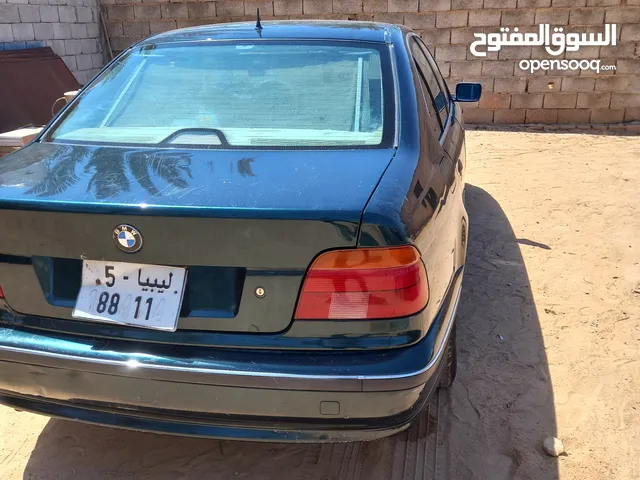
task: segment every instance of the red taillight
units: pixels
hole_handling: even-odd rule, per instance
[[[320,255],[312,264],[305,278],[295,314],[295,319],[374,319],[403,317],[417,313],[426,306],[429,296],[429,291],[426,273],[418,251],[410,246],[388,248],[374,248],[332,251]]]
[[[4,298],[4,296],[2,288],[0,286],[0,298]]]

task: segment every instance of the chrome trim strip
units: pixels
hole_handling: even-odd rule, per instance
[[[0,352],[5,351],[37,357],[43,357],[88,363],[116,366],[133,371],[138,368],[142,369],[170,371],[244,377],[261,377],[314,380],[387,380],[410,378],[421,375],[431,369],[439,360],[446,346],[453,324],[453,320],[456,313],[460,296],[462,275],[458,276],[457,282],[457,291],[455,299],[450,311],[443,340],[438,349],[426,366],[416,371],[401,374],[373,376],[363,375],[351,376],[287,374],[283,373],[236,371],[214,369],[159,365],[143,363],[135,359],[130,359],[125,361],[111,360],[102,360],[74,355],[67,355],[43,351],[35,352],[31,350],[16,347],[0,346]]]
[[[393,148],[399,148],[400,128],[400,90],[398,73],[397,68],[397,63],[396,52],[393,43],[391,42],[387,45],[389,45],[390,58],[391,62],[394,90],[394,110],[395,108],[394,143]]]

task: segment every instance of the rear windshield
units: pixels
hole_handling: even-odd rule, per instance
[[[123,56],[89,86],[47,136],[49,140],[73,143],[104,143],[221,148],[248,147],[308,147],[385,146],[392,135],[393,93],[388,77],[388,51],[384,45],[349,42],[298,43],[258,41],[251,43],[214,42],[148,45],[134,48]]]

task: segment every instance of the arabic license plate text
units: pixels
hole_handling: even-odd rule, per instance
[[[186,268],[116,262],[83,260],[82,282],[76,305],[72,313],[73,318],[116,323],[161,330],[175,331],[183,297],[186,275]]]

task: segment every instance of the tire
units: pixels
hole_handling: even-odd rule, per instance
[[[445,355],[442,361],[446,363],[445,364],[442,369],[439,384],[439,388],[447,389],[450,388],[453,383],[456,376],[457,370],[456,328],[456,323],[454,323],[449,338]]]

